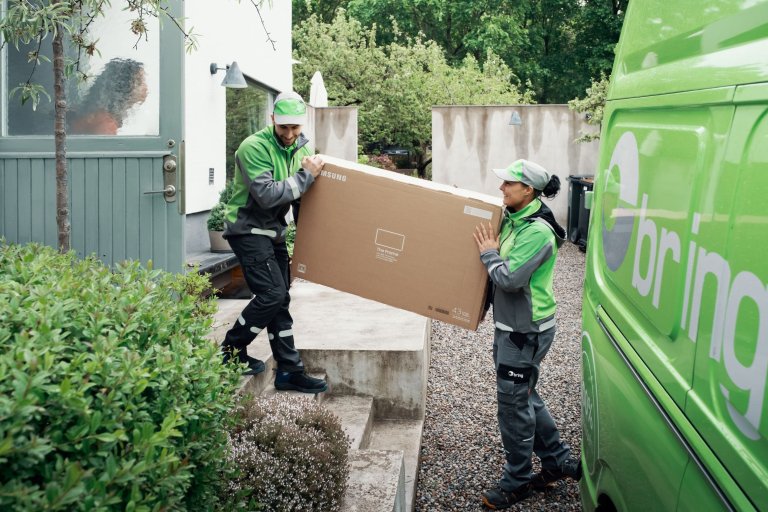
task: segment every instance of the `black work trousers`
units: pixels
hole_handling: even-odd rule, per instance
[[[289,311],[290,297],[289,293],[290,279],[289,257],[285,241],[275,242],[265,235],[241,235],[228,237],[228,241],[239,261],[247,284],[254,296],[226,335],[223,344],[225,348],[244,350],[262,330],[267,329],[272,353],[279,370],[294,372],[304,371],[304,365],[295,347],[292,329],[293,321]]]

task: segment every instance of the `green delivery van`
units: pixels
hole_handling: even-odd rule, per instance
[[[582,368],[582,503],[585,510],[634,510],[651,511],[768,510],[768,14],[768,0],[630,0],[612,73],[601,134],[601,150],[592,199],[583,307]]]

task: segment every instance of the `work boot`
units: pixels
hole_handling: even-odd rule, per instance
[[[245,348],[239,350],[229,345],[222,345],[223,360],[223,364],[227,364],[234,358],[239,363],[248,365],[248,367],[243,374],[244,376],[260,374],[265,371],[266,367],[264,362],[248,355]]]
[[[542,469],[542,471],[533,475],[531,479],[531,485],[535,491],[543,491],[554,487],[557,481],[566,478],[570,478],[576,481],[580,481],[582,474],[582,467],[581,460],[570,458],[559,468],[553,469]]]
[[[306,393],[313,393],[315,394],[327,391],[327,384],[324,380],[315,378],[308,375],[304,372],[289,372],[278,370],[276,376],[274,385],[276,389],[281,391],[288,390],[293,390]]]
[[[484,492],[481,497],[483,505],[492,510],[500,510],[508,508],[531,495],[532,489],[530,483],[526,483],[511,491],[506,491],[499,487],[489,491]]]

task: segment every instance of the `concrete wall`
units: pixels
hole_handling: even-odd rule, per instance
[[[221,1],[212,9],[210,0],[186,0],[185,5],[186,26],[192,26],[198,35],[198,49],[185,55],[184,87],[185,195],[187,213],[209,210],[217,201],[219,192],[224,186],[226,177],[225,88],[220,85],[225,75],[224,69],[211,76],[209,65],[215,62],[221,68],[236,60],[244,75],[278,92],[292,88],[291,20],[291,2],[263,2],[260,9],[265,25],[276,45],[275,50],[266,39],[266,35],[256,10],[251,2]],[[209,185],[208,176],[210,167],[214,169],[214,183]]]
[[[317,152],[356,162],[358,154],[358,120],[356,107],[324,107],[322,108],[314,108],[314,121],[313,125],[314,137],[311,139]]]
[[[596,131],[595,127],[587,125],[583,115],[573,112],[565,105],[519,105],[503,106],[432,107],[432,177],[433,181],[498,196],[500,182],[490,169],[505,167],[516,159],[525,158],[536,162],[560,177],[561,193],[552,200],[546,200],[559,222],[565,227],[567,220],[568,194],[568,175],[593,174],[598,160],[598,142],[577,144],[572,142],[583,133]],[[519,113],[521,125],[509,125],[513,112]]]

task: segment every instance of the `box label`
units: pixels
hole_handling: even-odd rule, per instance
[[[464,212],[465,214],[481,218],[488,220],[492,220],[493,212],[474,207],[466,205],[464,208]]]
[[[470,313],[461,309],[460,307],[454,307],[451,311],[451,317],[459,321],[469,323],[470,321]]]

